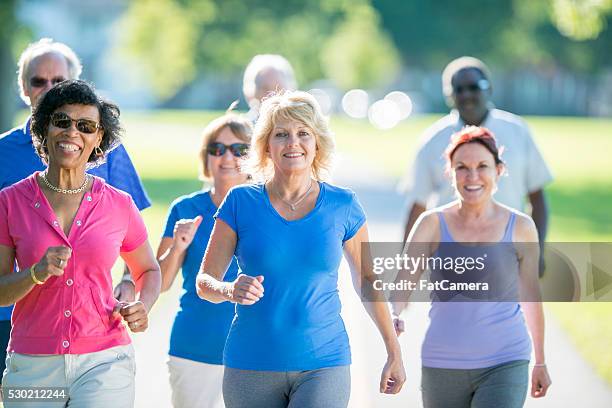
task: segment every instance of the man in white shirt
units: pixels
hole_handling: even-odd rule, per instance
[[[500,178],[495,198],[499,202],[524,212],[525,197],[529,200],[532,209],[531,214],[538,230],[540,242],[544,242],[547,229],[548,211],[543,187],[552,181],[553,177],[537,147],[525,122],[519,116],[501,110],[488,108],[491,89],[489,70],[482,61],[471,57],[461,57],[448,64],[442,75],[443,90],[453,110],[426,130],[423,141],[413,162],[412,169],[405,179],[402,187],[408,196],[408,213],[404,235],[405,242],[418,216],[428,208],[445,204],[455,199],[449,177],[445,173],[445,161],[443,154],[452,134],[467,125],[483,126],[492,131],[496,137],[499,145],[504,147],[502,158],[506,164],[506,175]]]

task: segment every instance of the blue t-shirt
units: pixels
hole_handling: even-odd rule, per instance
[[[339,265],[342,257],[344,242],[352,238],[365,222],[365,214],[355,195],[352,191],[320,182],[320,192],[313,210],[300,220],[288,221],[282,218],[271,204],[263,184],[239,186],[229,191],[216,216],[230,226],[237,234],[236,256],[241,273],[251,276],[264,275],[264,296],[251,306],[236,305],[236,314],[229,333],[224,352],[224,365],[239,369],[278,371],[309,370],[351,364],[351,358],[348,337],[340,314],[341,308],[337,285]]]
[[[217,209],[212,200],[208,191],[201,191],[180,197],[173,202],[169,211],[163,236],[173,238],[173,230],[177,221],[181,219],[192,219],[201,214],[203,218],[191,244],[187,249],[182,267],[183,285],[183,291],[181,295],[179,309],[175,318],[171,334],[169,355],[211,364],[223,364],[223,350],[225,342],[234,314],[234,304],[227,302],[216,304],[199,299],[196,290],[196,279],[214,224],[214,215]],[[236,279],[238,267],[235,259],[233,259],[224,278],[227,282]]]
[[[34,150],[30,130],[30,117],[25,124],[0,135],[0,190],[17,182],[27,177],[36,171],[43,171],[46,167]],[[130,194],[140,211],[152,205],[131,161],[124,147],[120,145],[107,155],[106,162],[99,166],[88,170],[89,173],[105,179],[107,183]],[[0,308],[0,320],[10,320],[13,306]]]

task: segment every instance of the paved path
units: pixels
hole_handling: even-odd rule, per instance
[[[340,273],[340,291],[343,304],[343,315],[350,338],[353,354],[351,408],[400,408],[421,407],[419,386],[420,380],[420,346],[426,329],[428,304],[412,304],[405,315],[407,331],[401,338],[403,354],[408,380],[402,392],[395,396],[382,395],[377,392],[380,373],[386,357],[384,347],[375,327],[368,317],[352,287],[347,264],[343,262]],[[547,314],[547,357],[553,384],[546,399],[536,400],[528,397],[526,406],[537,408],[612,407],[612,388],[601,380],[579,355],[551,316]],[[175,283],[173,291],[162,295],[151,316],[151,325],[147,333],[134,336],[134,341],[137,352],[137,407],[170,407],[170,394],[165,363],[170,330],[180,286]],[[334,182],[354,189],[366,210],[372,241],[396,241],[400,239],[403,214],[403,199],[394,192],[394,182],[375,169],[357,166],[345,158],[340,158]]]

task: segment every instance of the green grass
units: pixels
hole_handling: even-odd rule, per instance
[[[584,358],[592,364],[599,375],[612,385],[612,353],[610,349],[612,342],[612,302],[604,303],[590,303],[550,303],[545,306],[554,313],[555,317],[569,334],[573,342]]]

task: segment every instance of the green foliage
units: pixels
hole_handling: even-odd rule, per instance
[[[552,20],[562,34],[575,40],[589,40],[597,38],[604,29],[606,25],[605,15],[612,12],[612,0],[585,0],[581,1],[573,0],[552,0]]]
[[[612,31],[608,29],[612,15],[612,0],[550,0],[546,1],[520,0],[438,0],[434,2],[426,0],[414,0],[402,2],[391,0],[373,0],[373,5],[380,13],[384,27],[388,30],[405,64],[409,66],[441,69],[451,58],[463,55],[472,55],[484,59],[492,65],[511,67],[530,65],[549,68],[560,66],[579,72],[594,72],[612,65],[612,55],[609,51],[609,46],[612,42]]]
[[[280,17],[270,10],[265,8],[249,10],[245,9],[224,10],[228,5],[224,4],[219,8],[219,13],[225,14],[225,19],[200,28],[200,38],[195,57],[201,70],[228,75],[241,73],[250,59],[255,55],[261,53],[280,53],[289,59],[295,67],[298,80],[304,81],[319,77],[321,73],[319,62],[319,46],[325,39],[324,33],[329,30],[329,22],[322,19],[310,10],[305,10]]]
[[[359,84],[376,85],[393,78],[398,66],[397,53],[393,44],[381,30],[378,15],[368,1],[326,0],[301,1],[297,0],[273,1],[253,0],[248,2],[237,0],[138,0],[131,3],[120,25],[123,52],[142,62],[158,96],[164,99],[170,98],[193,79],[197,72],[210,72],[231,77],[239,75],[254,55],[264,53],[284,54],[295,67],[298,82],[303,83],[318,79],[327,73],[347,87]]]
[[[15,95],[14,90],[16,90],[14,73],[15,71],[15,64],[16,58],[13,58],[12,51],[12,46],[15,41],[16,29],[15,16],[16,4],[15,0],[6,0],[0,8],[0,124],[2,131],[8,129],[11,123],[14,109],[13,103]]]
[[[422,0],[401,1],[387,0],[374,0],[373,5],[381,15],[384,27],[389,31],[407,66],[434,67],[440,69],[452,58],[462,55],[482,56],[497,45],[497,34],[512,24],[512,3],[507,1],[477,0],[440,0],[436,1]]]
[[[389,37],[381,31],[378,15],[373,9],[368,6],[363,5],[353,7],[346,18],[329,38],[323,51],[322,65],[326,75],[344,89],[359,87],[369,87],[379,85],[386,80],[392,81],[399,70],[399,57],[395,48]]]
[[[153,83],[153,89],[159,97],[165,98],[173,95],[183,85],[195,77],[196,67],[192,55],[196,45],[197,37],[196,24],[214,16],[213,8],[206,9],[201,4],[196,11],[207,10],[208,14],[202,13],[196,14],[172,0],[139,0],[133,2],[127,12],[118,24],[118,30],[124,34],[125,42],[121,43],[120,48],[124,57],[131,59],[133,63],[142,65]]]
[[[246,64],[256,53],[278,53],[287,57],[295,67],[299,84],[328,76],[341,88],[381,86],[394,79],[400,66],[440,69],[452,58],[462,55],[473,55],[484,59],[492,65],[512,67],[530,65],[549,69],[560,66],[579,72],[594,72],[603,67],[612,65],[612,55],[608,50],[612,35],[608,27],[612,14],[612,0],[551,0],[543,1],[521,0],[413,0],[407,1],[385,0],[249,0],[136,0],[131,3],[119,26],[122,51],[136,64],[141,64],[160,99],[169,99],[203,71],[236,79],[242,72]]]

